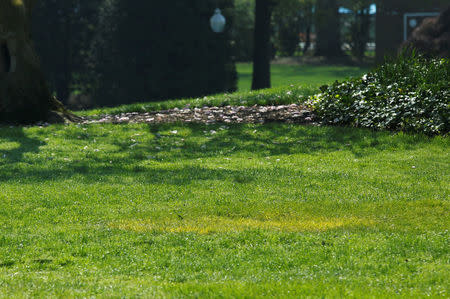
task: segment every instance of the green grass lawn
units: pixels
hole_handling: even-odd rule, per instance
[[[430,137],[346,128],[304,126],[272,123],[264,125],[192,125],[174,124],[151,126],[143,124],[127,125],[80,125],[21,128],[0,127],[0,297],[54,296],[69,297],[263,297],[445,297],[449,297],[449,219],[450,143],[448,137]]]
[[[296,85],[310,86],[316,88],[320,87],[321,85],[330,83],[336,80],[343,80],[352,77],[358,77],[369,71],[369,68],[365,67],[349,66],[339,66],[325,65],[321,66],[313,65],[283,65],[271,64],[271,82],[273,87],[277,87],[289,85],[291,84]],[[246,91],[250,90],[252,77],[252,63],[237,63],[238,79],[238,91]]]

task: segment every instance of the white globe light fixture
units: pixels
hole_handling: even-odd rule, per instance
[[[410,27],[414,28],[418,25],[418,21],[415,19],[410,19],[409,22]]]
[[[216,33],[221,33],[224,31],[226,23],[226,21],[225,17],[221,14],[221,10],[218,8],[216,8],[215,11],[214,15],[211,17],[210,21],[211,29]]]

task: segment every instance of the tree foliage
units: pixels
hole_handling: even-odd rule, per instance
[[[254,32],[254,25],[255,17],[254,12],[255,0],[235,0],[235,5],[234,12],[233,16],[234,24],[232,28],[232,38],[234,45],[234,53],[236,61],[251,61],[253,54]]]
[[[178,0],[152,2],[148,1],[131,2],[126,0],[106,0],[102,6],[99,19],[100,23],[91,48],[91,65],[92,77],[96,80],[92,90],[98,104],[105,105],[112,105],[137,101],[148,101],[171,98],[202,96],[208,94],[235,91],[237,78],[232,54],[231,33],[233,0],[222,0],[219,5],[228,22],[226,31],[221,34],[213,33],[209,26],[209,20],[216,8],[213,3],[200,0],[187,2]]]
[[[180,0],[157,1],[93,0],[49,0],[39,2],[33,22],[35,39],[51,86],[59,97],[65,100],[75,93],[91,94],[93,102],[98,105],[112,105],[133,101],[162,99],[184,96],[199,96],[212,93],[231,91],[236,89],[236,74],[233,59],[233,47],[230,28],[233,24],[233,0],[221,0],[217,2],[227,20],[227,31],[222,34],[215,34],[210,30],[209,21],[216,7],[214,2],[197,0],[188,2]]]
[[[47,0],[38,2],[33,19],[33,35],[38,52],[51,87],[59,98],[65,101],[80,93],[94,95],[92,101],[98,105],[111,105],[130,101],[149,100],[183,96],[197,96],[211,93],[235,90],[236,76],[233,60],[248,61],[253,59],[254,29],[254,10],[255,0],[184,1],[180,0],[134,2],[122,0]],[[367,40],[367,24],[364,14],[367,0],[272,0],[273,10],[269,40],[271,59],[276,51],[280,55],[289,56],[308,49],[313,40],[314,26],[317,30],[317,55],[339,56],[341,45],[337,7],[342,4],[356,12],[351,33],[346,41],[350,43],[355,56],[362,56]],[[216,5],[220,7],[227,18],[227,31],[221,35],[212,34],[208,22]],[[304,42],[303,50],[299,48],[300,40]]]
[[[311,35],[312,27],[314,22],[313,17],[313,8],[315,4],[315,0],[280,0],[274,10],[273,18],[274,28],[274,41],[276,49],[281,56],[293,56],[297,50],[307,51],[311,43]],[[302,38],[304,39],[305,45],[303,49],[299,48],[301,39],[300,34],[301,32],[306,34]]]
[[[324,56],[328,58],[333,58],[342,56],[340,31],[340,27],[338,7],[338,0],[317,0],[316,3],[315,22],[316,26],[316,32],[317,36],[315,54],[317,56]]]
[[[370,8],[373,3],[373,0],[341,0],[341,4],[352,11],[351,18],[347,34],[345,34],[344,39],[349,45],[351,50],[351,54],[355,57],[361,62],[364,57],[367,46],[367,44],[370,40],[370,33],[371,21]]]
[[[43,69],[50,84],[51,88],[55,90],[57,97],[63,101],[67,101],[71,92],[73,92],[81,82],[80,74],[81,75],[86,73],[86,60],[91,41],[96,29],[97,23],[97,18],[99,6],[102,0],[48,0],[44,1],[38,1],[33,16],[33,35],[38,53],[42,61]]]

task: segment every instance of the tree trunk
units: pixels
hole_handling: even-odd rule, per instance
[[[306,30],[306,40],[303,48],[302,50],[304,56],[309,49],[311,44],[311,27],[308,23]]]
[[[256,0],[255,11],[255,20],[254,43],[253,68],[252,90],[267,88],[271,88],[270,70],[271,50],[270,39],[271,27],[270,27],[272,8],[272,0]]]
[[[0,62],[0,122],[30,123],[38,121],[61,122],[65,120],[75,120],[76,117],[65,110],[62,104],[52,97],[40,68],[39,60],[33,47],[30,36],[30,31],[31,11],[34,0],[1,0],[0,5],[0,45],[1,49]]]
[[[317,35],[315,56],[324,56],[328,58],[332,58],[339,57],[343,55],[341,48],[340,35],[340,29],[338,5],[336,0],[318,0],[316,7],[315,20]]]
[[[314,22],[313,5],[308,0],[303,8],[304,10],[304,24],[306,28],[305,33],[305,43],[303,48],[302,50],[304,56],[310,48],[311,46],[311,35],[312,27]]]
[[[370,23],[370,7],[365,7],[354,13],[354,19],[350,26],[350,45],[353,56],[357,58],[359,62],[363,61],[365,53],[369,39]]]

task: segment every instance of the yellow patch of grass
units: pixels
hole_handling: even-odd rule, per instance
[[[270,219],[264,220],[248,218],[231,218],[215,216],[203,216],[196,219],[171,219],[163,221],[154,221],[149,219],[139,220],[124,220],[118,223],[113,224],[112,226],[119,229],[138,232],[153,231],[160,231],[177,233],[184,232],[190,232],[202,234],[228,232],[239,232],[247,230],[262,230],[291,232],[314,231],[324,231],[341,228],[345,228],[365,226],[370,226],[375,223],[371,220],[355,217],[326,218],[326,217],[310,219],[291,218],[279,219],[274,220]]]

